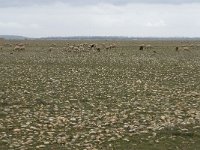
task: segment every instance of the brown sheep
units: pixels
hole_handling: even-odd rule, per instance
[[[90,44],[90,47],[91,49],[96,47],[96,44]]]
[[[177,51],[179,51],[179,47],[177,45],[175,49]]]
[[[145,49],[145,45],[143,44],[139,46],[139,50],[144,50]]]
[[[111,50],[111,48],[112,47],[108,46],[107,45],[106,50]]]
[[[98,47],[95,49],[99,52],[102,50],[100,49],[102,48]]]

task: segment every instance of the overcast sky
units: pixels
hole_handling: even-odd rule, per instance
[[[200,0],[0,0],[0,35],[21,35],[31,37],[60,36],[130,36],[145,37],[149,36],[162,37],[200,37]]]

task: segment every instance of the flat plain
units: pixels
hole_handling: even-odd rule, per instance
[[[22,150],[35,149],[66,149],[95,150],[100,149],[107,150],[152,150],[172,150],[176,149],[185,150],[196,150],[200,149],[200,41],[63,41],[28,40],[24,41],[0,41],[0,149],[4,150],[11,149],[18,149]],[[21,50],[14,50],[16,43],[24,43],[25,48]],[[139,50],[142,44],[144,46],[144,50]],[[89,45],[90,50],[86,49]]]

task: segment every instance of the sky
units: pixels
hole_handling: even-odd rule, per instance
[[[118,36],[141,37],[200,37],[200,0],[0,0],[0,35],[20,35],[30,37],[39,37],[62,36]]]

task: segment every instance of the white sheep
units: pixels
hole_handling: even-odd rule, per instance
[[[114,43],[109,46],[112,48],[116,48],[118,46]]]
[[[82,44],[86,47],[88,46],[88,43],[86,43]]]
[[[49,51],[50,53],[53,49],[53,47],[49,47]]]
[[[82,45],[80,48],[79,46],[79,50],[82,52],[86,50],[85,49]]]
[[[62,50],[63,51],[67,51],[67,47],[63,47]]]
[[[189,47],[184,46],[183,49],[185,51],[189,51]]]
[[[18,43],[17,46],[18,46],[22,47],[26,45],[23,43]]]
[[[68,52],[71,52],[73,50],[74,46],[69,46],[68,48]]]
[[[79,50],[79,47],[74,46],[73,49],[74,52],[79,52],[80,48]]]
[[[54,42],[53,44],[52,42],[51,47],[56,47],[57,46]]]
[[[110,50],[112,48],[110,46],[106,46],[106,50]]]
[[[20,51],[20,46],[16,45],[14,48],[14,51]]]
[[[151,49],[153,47],[149,44],[144,47],[147,49]]]
[[[177,52],[181,50],[182,51],[189,51],[190,50],[189,47],[188,47],[184,45],[185,46],[179,46],[181,47],[177,46],[175,49]]]

